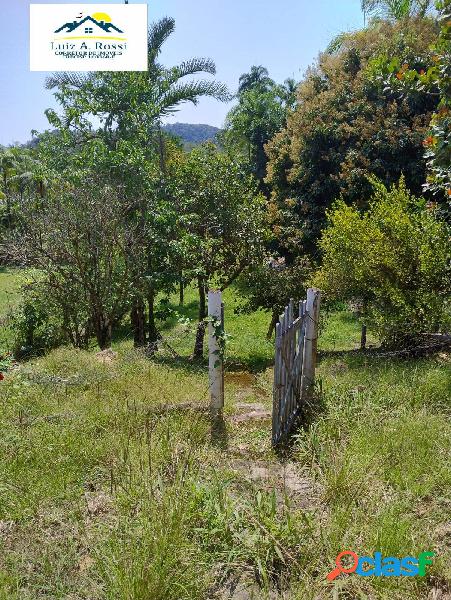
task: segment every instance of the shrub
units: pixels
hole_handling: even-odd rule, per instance
[[[340,199],[328,213],[329,223],[319,243],[324,254],[322,265],[315,277],[315,284],[322,288],[329,300],[360,300],[363,306],[362,313],[365,322],[379,335],[386,345],[394,345],[414,340],[421,333],[438,331],[450,325],[449,301],[450,281],[449,246],[449,228],[444,222],[437,220],[431,207],[421,198],[414,197],[407,189],[403,179],[389,189],[379,182],[373,179],[374,193],[368,212],[360,213],[356,207],[348,206]]]
[[[62,320],[52,304],[51,299],[45,286],[30,282],[22,287],[22,301],[15,313],[11,315],[11,326],[14,332],[14,353],[18,356],[33,354],[39,354],[56,347],[67,339],[63,331]]]

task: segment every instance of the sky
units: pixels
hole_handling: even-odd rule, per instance
[[[363,27],[363,18],[359,0],[230,0],[223,1],[214,0],[148,0],[149,22],[168,15],[176,20],[176,31],[164,45],[160,61],[167,67],[193,57],[209,57],[215,61],[217,70],[216,79],[226,83],[232,92],[236,91],[239,77],[254,65],[263,65],[268,68],[271,77],[278,82],[290,77],[300,80],[308,67],[333,37],[341,32]],[[31,129],[41,131],[49,127],[44,112],[47,107],[57,108],[52,92],[44,89],[45,73],[29,72],[29,0],[0,0],[0,144],[7,145],[14,142],[25,142],[31,138]],[[232,104],[221,103],[212,99],[202,99],[197,106],[185,103],[169,122],[205,123],[221,127]],[[60,0],[46,4],[71,4],[75,0]],[[101,4],[122,4],[117,0],[101,0]],[[81,3],[96,5],[88,0]],[[129,0],[130,5],[139,1]]]

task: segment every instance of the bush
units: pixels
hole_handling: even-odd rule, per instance
[[[40,286],[28,282],[22,289],[22,301],[17,310],[11,317],[11,326],[14,332],[14,352],[16,356],[20,356],[32,354],[39,354],[56,347],[65,340],[61,322],[57,312],[53,310],[48,296]]]
[[[73,347],[86,348],[93,333],[93,327],[89,316],[83,304],[76,299],[82,297],[81,292],[74,283],[71,289],[67,288],[65,292],[65,303],[60,299],[50,281],[42,274],[37,274],[22,287],[22,300],[17,311],[10,317],[11,327],[15,334],[14,349],[16,356],[35,354],[41,354],[64,343],[72,343]]]
[[[449,227],[437,219],[433,211],[422,198],[415,198],[407,189],[402,178],[399,184],[388,189],[378,181],[372,180],[374,193],[369,210],[361,214],[356,207],[348,206],[340,199],[328,213],[329,225],[323,233],[320,243],[324,255],[322,266],[315,276],[315,284],[322,288],[328,300],[359,300],[362,304],[362,315],[366,324],[377,333],[386,345],[396,345],[414,341],[421,333],[441,331],[450,326],[449,295],[450,290]]]

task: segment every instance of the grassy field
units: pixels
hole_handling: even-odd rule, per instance
[[[227,353],[225,429],[212,432],[206,409],[209,399],[205,366],[192,366],[186,358],[193,344],[193,331],[186,319],[196,316],[195,296],[188,292],[184,308],[172,303],[173,312],[163,334],[179,358],[164,350],[151,359],[133,349],[125,331],[115,341],[116,357],[98,357],[94,348],[87,353],[63,347],[8,372],[0,387],[0,599],[169,600],[280,598],[292,600],[335,599],[439,599],[450,593],[451,429],[449,424],[450,356],[443,352],[427,359],[403,360],[345,351],[357,348],[360,330],[353,316],[344,311],[330,315],[323,323],[319,348],[324,351],[318,370],[318,403],[310,424],[298,433],[291,456],[279,457],[270,447],[271,368],[272,344],[264,339],[269,319],[265,313],[236,314],[239,303],[232,291],[226,295],[226,328],[232,336]],[[325,579],[338,553],[349,548],[360,554],[411,555],[430,550],[437,553],[426,577],[363,577],[342,575],[332,584]],[[5,303],[4,289],[15,289],[15,273],[0,273],[0,300]],[[251,412],[261,413],[259,418],[248,418]]]

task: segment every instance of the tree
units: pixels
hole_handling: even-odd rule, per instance
[[[317,241],[325,222],[325,211],[340,194],[346,202],[364,206],[372,193],[367,174],[374,174],[388,186],[404,174],[407,185],[414,193],[421,194],[426,175],[423,142],[427,133],[431,116],[438,103],[438,98],[420,90],[402,97],[395,95],[387,97],[383,79],[375,76],[385,63],[387,57],[395,55],[398,48],[403,47],[418,69],[427,69],[431,59],[430,45],[436,38],[437,26],[430,18],[400,23],[378,22],[367,29],[347,35],[337,53],[321,55],[318,66],[310,70],[298,89],[298,103],[294,111],[288,115],[286,127],[267,144],[266,149],[269,156],[267,183],[272,189],[271,212],[280,250],[288,258],[307,252],[317,257]]]
[[[265,144],[283,127],[285,116],[285,109],[279,96],[279,90],[275,88],[265,91],[257,87],[242,92],[238,103],[227,115],[223,137],[225,146],[233,152],[239,152],[247,159],[250,169],[260,183],[260,187],[263,192],[268,191],[264,183],[266,172],[267,156],[265,150]]]
[[[439,11],[441,27],[440,35],[436,45],[434,59],[435,65],[428,70],[424,77],[429,86],[438,88],[440,95],[440,103],[432,118],[430,135],[425,139],[424,144],[427,150],[425,157],[427,159],[428,175],[425,190],[431,190],[438,198],[445,196],[448,203],[446,212],[449,219],[451,215],[451,73],[451,0],[442,0],[436,4]],[[423,83],[420,75],[420,85]]]
[[[269,77],[269,73],[267,69],[261,65],[259,66],[252,66],[250,72],[241,75],[239,79],[238,96],[239,96],[245,92],[257,87],[263,91],[267,91],[275,85],[274,81]]]
[[[6,222],[9,228],[12,224],[12,217],[11,194],[10,184],[11,180],[16,174],[16,160],[14,155],[11,150],[0,153],[0,170],[2,178],[2,196],[6,202]]]
[[[279,95],[282,100],[287,108],[290,109],[294,109],[297,99],[297,93],[298,83],[295,79],[291,78],[286,78],[284,83],[279,86]]]
[[[238,104],[231,109],[227,115],[224,131],[220,137],[224,147],[232,153],[239,153],[248,164],[250,172],[257,178],[262,192],[269,196],[269,190],[264,181],[266,174],[267,156],[265,150],[266,143],[285,125],[287,112],[295,107],[297,85],[294,79],[288,77],[282,85],[277,85],[269,76],[267,68],[252,66],[250,73],[242,74],[237,96]]]
[[[173,181],[176,188],[173,192],[182,215],[183,226],[186,232],[184,239],[185,251],[185,259],[182,264],[184,273],[187,279],[196,278],[199,296],[199,321],[193,357],[198,358],[202,357],[206,310],[206,293],[211,284],[223,290],[232,284],[246,267],[259,262],[262,252],[265,233],[265,199],[258,193],[255,180],[245,172],[238,162],[226,154],[219,152],[213,144],[207,144],[196,148],[174,165]]]
[[[380,16],[392,20],[399,20],[411,17],[424,17],[431,9],[433,5],[433,0],[361,0],[362,11],[370,16]]]
[[[451,31],[451,0],[440,0],[436,4],[440,26],[440,32],[438,38],[431,48],[428,66],[418,65],[416,57],[409,56],[404,47],[400,54],[394,57],[387,57],[378,67],[386,95],[398,97],[414,97],[425,93],[441,98],[436,111],[432,116],[429,131],[423,142],[425,149],[425,157],[427,164],[427,180],[424,186],[424,190],[433,192],[435,201],[440,205],[443,216],[450,217],[451,188]]]
[[[57,189],[50,190],[44,201],[36,199],[23,199],[20,206],[18,225],[10,243],[10,252],[17,263],[33,268],[34,284],[31,289],[33,294],[40,292],[41,303],[48,297],[57,307],[61,326],[74,345],[84,345],[93,332],[101,349],[110,347],[113,327],[120,322],[127,309],[135,280],[134,267],[144,246],[145,240],[140,240],[135,231],[140,225],[129,218],[136,208],[123,198],[123,190],[119,186],[105,185],[99,177],[92,176],[90,180],[79,186],[67,184]]]
[[[94,169],[108,177],[112,175],[124,185],[124,193],[128,199],[140,200],[133,203],[140,226],[139,238],[147,237],[146,257],[141,261],[141,272],[135,287],[135,295],[131,299],[131,316],[136,346],[146,343],[146,328],[150,342],[157,336],[154,320],[154,299],[160,288],[171,284],[175,277],[168,265],[178,262],[170,259],[175,218],[172,199],[168,194],[168,186],[166,181],[167,143],[161,128],[161,118],[174,112],[182,102],[197,103],[201,96],[210,96],[222,101],[229,98],[226,86],[213,80],[185,80],[186,77],[200,73],[215,74],[215,65],[210,59],[191,59],[171,68],[165,68],[158,61],[163,44],[175,29],[174,19],[165,18],[152,26],[149,32],[148,45],[148,72],[97,72],[86,75],[71,73],[53,74],[47,81],[47,88],[57,88],[55,95],[63,111],[61,116],[51,110],[46,111],[49,121],[58,131],[58,136],[46,139],[49,149],[59,144],[59,153],[47,152],[47,157],[53,161],[53,170],[74,181],[79,179],[84,166]],[[145,302],[148,307],[148,328],[146,324]],[[92,124],[100,120],[101,128]]]
[[[449,302],[450,295],[449,228],[437,218],[424,199],[413,196],[407,189],[404,180],[388,189],[381,183],[373,179],[372,184],[374,191],[367,211],[361,213],[356,207],[347,205],[340,199],[328,213],[328,225],[321,237],[320,246],[323,253],[323,262],[313,282],[324,290],[326,300],[357,301],[362,301],[362,318],[381,338],[386,345],[398,345],[414,341],[420,334],[445,330],[450,325]]]
[[[34,151],[20,146],[14,146],[0,150],[0,201],[4,200],[4,205],[0,207],[0,228],[3,223],[4,233],[13,228],[16,217],[17,197],[22,198],[25,193],[33,193],[41,190],[40,182],[35,178],[35,171],[38,163]]]

